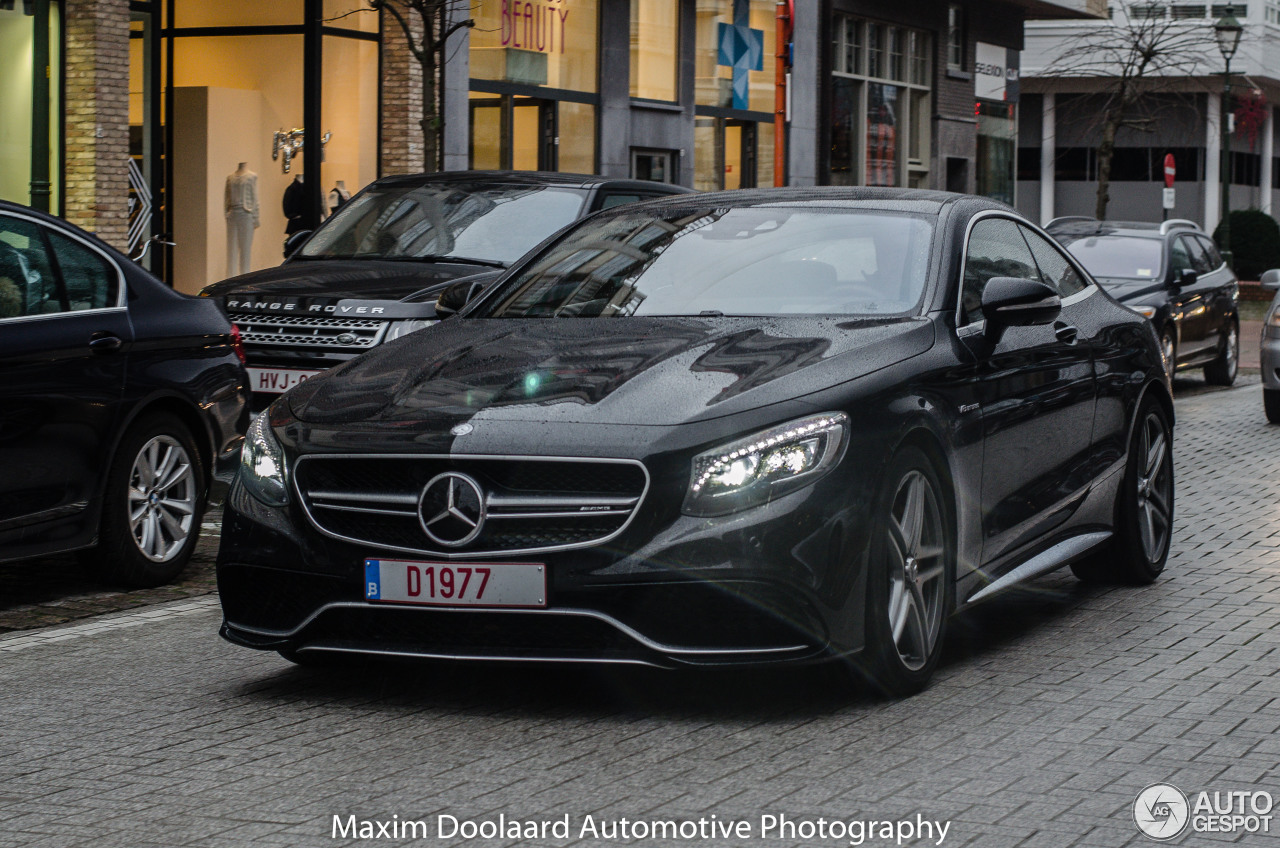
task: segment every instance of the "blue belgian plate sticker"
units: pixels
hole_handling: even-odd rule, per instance
[[[366,600],[380,600],[380,561],[370,559],[365,561],[365,594]]]

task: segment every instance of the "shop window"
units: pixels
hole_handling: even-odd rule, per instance
[[[32,204],[32,181],[46,174],[51,183],[48,209],[55,211],[59,209],[61,180],[59,166],[61,111],[59,80],[62,76],[60,49],[60,4],[50,2],[48,27],[44,41],[47,46],[49,74],[45,76],[42,64],[40,78],[34,73],[37,42],[35,29],[37,18],[27,4],[16,2],[0,6],[0,98],[0,198],[26,205]],[[47,148],[42,157],[44,168],[39,168],[33,154],[33,124],[37,96],[48,106],[48,126]]]
[[[679,53],[679,0],[631,0],[630,58],[630,97],[672,102],[679,99],[677,69]]]
[[[1095,152],[1093,148],[1079,147],[1057,148],[1055,159],[1055,181],[1086,181],[1095,179],[1096,175],[1094,166]]]
[[[523,3],[481,2],[474,9],[475,27],[470,30],[470,77],[474,79],[585,92],[597,92],[597,0],[573,0],[572,4],[553,0],[531,0]]]
[[[830,138],[828,183],[841,185],[928,187],[929,183],[932,102],[931,81],[931,38],[925,31],[887,25],[843,15],[834,16],[835,48],[829,108]]]
[[[1151,161],[1147,148],[1132,148],[1118,147],[1113,150],[1111,169],[1111,180],[1116,182],[1133,181],[1151,181]]]
[[[1015,201],[1015,169],[1017,134],[1016,107],[1011,103],[988,101],[978,101],[977,154],[975,175],[976,181],[976,193],[1012,205]]]
[[[1231,155],[1231,184],[1249,186],[1259,186],[1261,177],[1261,157],[1257,154],[1238,151],[1233,151]]]
[[[695,161],[694,188],[703,191],[731,190],[772,184],[772,125],[757,122],[700,117],[695,120]],[[761,182],[758,169],[761,162],[767,162],[766,173],[767,182]],[[768,149],[766,153],[762,139],[767,136]]]

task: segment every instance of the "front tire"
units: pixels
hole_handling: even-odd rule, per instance
[[[136,421],[121,441],[107,476],[98,547],[88,552],[83,559],[105,578],[132,587],[153,587],[172,581],[186,566],[198,540],[206,497],[205,473],[192,434],[182,422],[169,414],[153,414]]]
[[[1280,390],[1268,389],[1264,388],[1263,392],[1264,406],[1265,411],[1268,422],[1274,424],[1280,424]]]
[[[1231,386],[1234,382],[1238,372],[1239,350],[1239,340],[1238,325],[1235,320],[1231,320],[1218,357],[1203,369],[1206,382],[1214,385]]]
[[[1145,585],[1154,582],[1164,569],[1170,549],[1174,512],[1174,479],[1172,449],[1172,432],[1165,412],[1158,402],[1148,397],[1141,405],[1130,442],[1129,456],[1120,492],[1114,540],[1104,552],[1071,566],[1077,577],[1087,582],[1117,582],[1133,585]]]
[[[910,446],[899,453],[890,464],[877,504],[868,561],[865,668],[874,685],[889,696],[905,696],[921,691],[929,682],[941,655],[949,615],[953,606],[955,549],[953,523],[943,484],[927,454]]]

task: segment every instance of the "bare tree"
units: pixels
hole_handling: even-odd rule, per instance
[[[474,20],[464,16],[470,9],[469,0],[367,0],[369,7],[384,12],[396,21],[411,53],[422,70],[422,113],[421,126],[423,135],[424,171],[433,172],[442,169],[441,155],[444,124],[439,72],[444,63],[446,46],[450,37],[460,30],[473,27]]]
[[[1100,108],[1096,115],[1100,134],[1097,150],[1098,183],[1095,217],[1104,221],[1108,204],[1112,163],[1118,131],[1126,127],[1150,131],[1156,119],[1146,107],[1159,100],[1155,95],[1185,89],[1187,80],[1205,73],[1215,44],[1212,21],[1206,18],[1178,19],[1167,17],[1164,3],[1119,6],[1110,22],[1091,22],[1080,36],[1071,40],[1038,76],[1045,78],[1096,79]]]

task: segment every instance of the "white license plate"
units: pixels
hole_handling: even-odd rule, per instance
[[[438,606],[546,607],[546,570],[543,564],[515,563],[443,563],[377,559],[366,559],[365,564],[365,600],[372,602],[404,603]]]
[[[323,372],[316,370],[282,369],[273,369],[249,367],[247,370],[250,378],[250,390],[255,393],[281,393],[285,392],[309,378]]]

